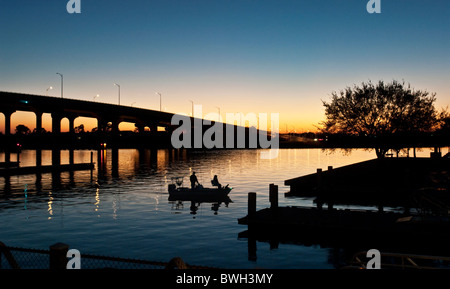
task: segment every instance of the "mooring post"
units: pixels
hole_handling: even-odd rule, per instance
[[[271,209],[277,209],[278,207],[278,185],[272,184],[270,184],[269,187],[269,200],[271,204]]]
[[[10,164],[11,160],[11,156],[10,149],[8,146],[10,144],[6,143],[5,152],[4,151],[5,155],[5,162],[7,167],[8,167],[12,164]]]
[[[322,189],[322,170],[323,169],[319,168],[317,170],[317,188],[320,192]]]
[[[326,182],[323,182],[323,179],[322,182],[322,189],[328,196],[332,201],[335,197],[334,193],[335,194],[334,190],[336,183],[336,178],[334,169],[333,171],[333,166],[328,166],[328,170],[326,174]]]
[[[249,236],[248,239],[248,260],[251,261],[256,261],[257,259],[257,241],[255,237],[251,236]]]
[[[38,167],[42,166],[42,151],[39,147],[37,150],[36,148],[36,166]]]
[[[50,259],[49,257],[50,262],[49,267],[50,265],[50,269],[59,270],[66,269],[67,263],[67,254],[69,246],[69,245],[62,243],[57,243],[55,244],[50,246]]]
[[[256,213],[256,192],[250,192],[248,195],[248,217],[251,217],[255,215]]]

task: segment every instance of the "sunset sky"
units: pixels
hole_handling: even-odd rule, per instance
[[[315,130],[314,126],[324,119],[322,100],[328,100],[332,92],[369,80],[404,80],[416,89],[436,92],[438,107],[450,106],[450,0],[381,0],[381,14],[369,14],[366,9],[367,0],[147,0],[81,0],[81,14],[68,14],[66,8],[67,0],[0,0],[0,90],[52,96],[60,96],[60,78],[56,72],[64,74],[64,98],[91,100],[108,103],[118,103],[118,89],[113,83],[121,85],[121,104],[159,110],[159,97],[155,92],[161,92],[163,110],[175,113],[191,113],[191,101],[203,106],[203,112],[237,113],[280,113],[280,132]],[[15,113],[13,117],[12,131],[17,124],[23,123],[34,129],[34,115],[30,113]],[[76,124],[84,123],[89,128],[96,127],[96,122],[81,118]],[[4,131],[4,116],[0,113],[0,131]],[[50,117],[46,116],[43,123],[48,130]]]

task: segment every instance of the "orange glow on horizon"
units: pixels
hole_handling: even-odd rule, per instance
[[[294,132],[313,132],[317,130],[316,127],[322,119],[318,116],[314,121],[298,120],[298,116],[294,114],[286,115],[288,114],[280,114],[279,127],[279,133]],[[14,134],[16,126],[22,124],[28,127],[32,132],[36,127],[36,118],[34,112],[26,112],[18,111],[11,116],[11,133]],[[88,132],[97,127],[97,120],[93,118],[80,117],[74,120],[74,126],[77,127],[83,124],[85,132]],[[42,119],[42,126],[47,131],[52,131],[52,120],[50,114],[43,114]],[[119,126],[119,131],[135,131],[135,123],[122,122]],[[61,120],[61,132],[69,132],[69,121],[66,117]],[[0,112],[0,132],[5,133],[5,116]],[[164,129],[158,128],[159,132]],[[220,115],[225,115],[225,112]],[[271,126],[268,121],[268,126]]]

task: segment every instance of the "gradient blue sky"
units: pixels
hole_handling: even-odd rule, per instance
[[[159,97],[154,92],[161,92],[163,96],[163,108],[170,112],[191,113],[191,99],[197,104],[202,104],[204,113],[221,111],[223,116],[228,112],[280,113],[280,130],[308,130],[324,118],[322,100],[328,100],[331,92],[365,81],[403,79],[415,88],[437,93],[438,107],[450,105],[450,0],[381,0],[382,14],[369,14],[366,10],[367,0],[277,0],[132,0],[128,1],[106,0],[81,0],[82,14],[67,14],[65,0],[0,0],[0,90],[45,95],[47,87],[54,86],[49,95],[60,96],[60,79],[56,72],[64,73],[65,98],[90,100],[99,93],[98,101],[117,104],[117,88],[112,84],[116,82],[121,85],[121,104],[159,110]]]

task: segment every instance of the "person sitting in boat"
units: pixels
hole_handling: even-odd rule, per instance
[[[190,177],[191,187],[191,189],[195,189],[196,188],[196,184],[200,185],[197,178],[195,174],[195,173],[194,171]]]
[[[220,189],[222,188],[222,185],[219,183],[217,175],[215,175],[212,181],[211,180],[212,186],[217,186],[219,190]]]

